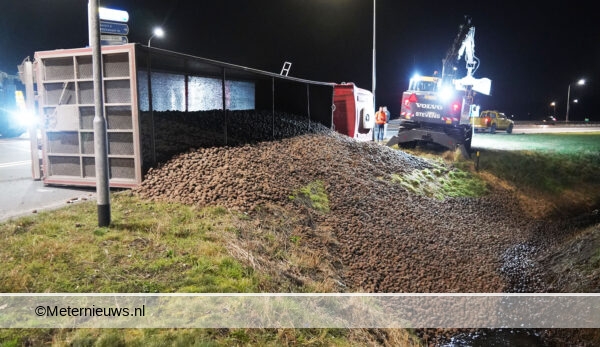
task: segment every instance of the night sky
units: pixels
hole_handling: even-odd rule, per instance
[[[441,68],[441,62],[455,37],[465,15],[470,15],[476,28],[475,54],[480,60],[480,66],[475,74],[476,78],[486,77],[492,79],[492,95],[479,98],[483,109],[498,109],[521,119],[540,119],[555,112],[550,103],[555,100],[557,119],[565,118],[568,86],[572,83],[571,98],[580,100],[569,111],[569,120],[600,119],[600,16],[591,2],[567,1],[532,2],[528,1],[423,1],[377,0],[376,82],[376,105],[387,105],[394,115],[399,113],[401,95],[413,73],[429,74]],[[129,41],[146,45],[154,26],[162,25],[167,37],[152,39],[152,46],[197,56],[279,73],[285,60],[293,63],[289,76],[324,82],[353,82],[365,89],[371,89],[373,31],[373,0],[227,0],[209,1],[175,0],[100,0],[100,6],[129,11]],[[0,0],[0,70],[16,75],[18,65],[28,56],[32,58],[36,51],[84,47],[88,45],[87,0]],[[586,86],[573,85],[581,78],[586,78]],[[464,60],[457,65],[464,69]]]

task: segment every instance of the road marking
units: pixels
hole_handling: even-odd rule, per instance
[[[27,165],[31,164],[31,160],[25,160],[27,161],[12,162],[4,163],[0,163],[0,168],[3,168],[16,166]]]
[[[0,145],[4,146],[3,147],[3,148],[7,148],[24,152],[30,152],[30,147],[28,144],[24,144],[27,146],[19,146],[18,143],[14,142],[8,142],[0,141]]]

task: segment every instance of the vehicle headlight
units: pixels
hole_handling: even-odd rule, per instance
[[[31,126],[35,126],[37,122],[37,118],[33,113],[29,112],[21,112],[19,113],[13,113],[13,120],[19,127],[28,128]]]

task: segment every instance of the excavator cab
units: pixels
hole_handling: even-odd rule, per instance
[[[410,81],[408,90],[411,91],[434,92],[438,92],[439,78],[426,76],[414,76]]]

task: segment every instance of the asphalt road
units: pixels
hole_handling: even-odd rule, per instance
[[[0,222],[8,219],[34,213],[38,211],[62,207],[76,202],[95,198],[95,188],[79,188],[67,187],[45,186],[42,181],[33,181],[29,139],[23,137],[10,139],[0,138]]]
[[[564,133],[585,132],[600,131],[600,126],[574,126],[552,125],[516,125],[513,129],[513,134],[543,133]]]

